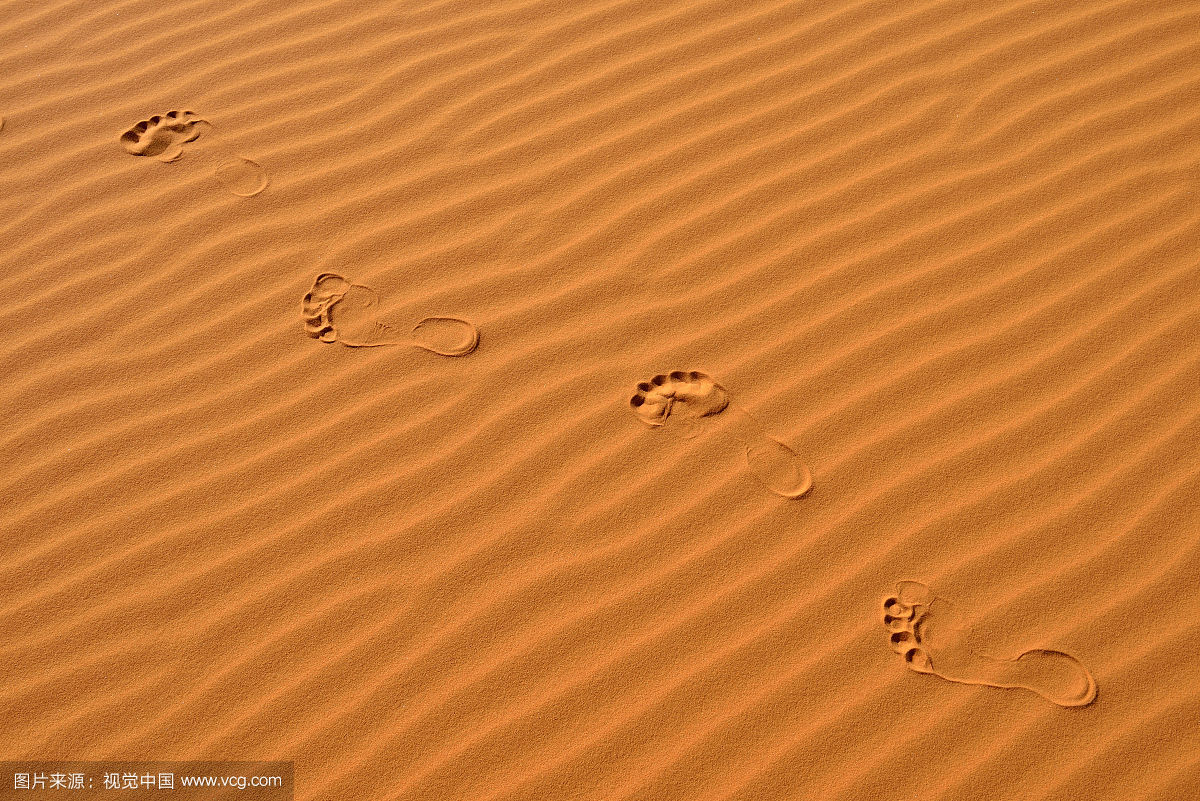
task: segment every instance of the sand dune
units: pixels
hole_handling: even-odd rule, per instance
[[[1200,600],[1200,350],[1200,6],[1170,2],[641,2],[299,0],[0,2],[0,288],[7,300],[0,435],[0,759],[294,759],[298,799],[945,800],[1173,801],[1200,796]]]

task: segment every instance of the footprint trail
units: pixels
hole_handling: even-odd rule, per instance
[[[255,162],[235,154],[218,139],[211,123],[190,111],[171,111],[139,122],[121,135],[120,141],[130,155],[149,156],[165,163],[176,161],[184,155],[186,145],[203,137],[211,144],[206,155],[215,160],[214,173],[230,192],[241,197],[250,197],[263,191],[269,183],[268,174],[262,166]]]
[[[708,375],[694,371],[674,371],[638,384],[636,392],[630,400],[632,410],[644,424],[656,429],[664,428],[670,419],[691,427],[706,418],[718,415],[732,419],[736,436],[743,450],[748,468],[771,492],[786,498],[800,498],[809,492],[812,486],[812,477],[808,468],[791,449],[769,436],[750,414],[732,404],[727,390]]]
[[[323,273],[316,278],[312,287],[302,300],[302,314],[306,334],[327,343],[337,342],[348,347],[373,347],[389,345],[410,345],[445,356],[464,356],[476,350],[479,342],[479,328],[464,320],[451,317],[428,317],[421,320],[408,332],[379,321],[380,296],[375,290],[333,273]]]
[[[971,643],[971,630],[961,615],[950,602],[936,596],[927,585],[914,581],[902,581],[897,586],[896,593],[883,601],[883,622],[890,632],[889,639],[893,649],[902,656],[910,669],[919,673],[931,674],[952,682],[1001,688],[1017,688],[1031,691],[1061,707],[1077,707],[1089,704],[1096,698],[1097,687],[1092,675],[1073,657],[1058,650],[1032,649],[1010,659],[995,658],[979,651]]]

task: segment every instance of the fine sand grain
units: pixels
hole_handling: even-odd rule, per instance
[[[1200,797],[1200,12],[1197,2],[1051,2],[375,0],[0,0],[0,289],[5,300],[0,421],[0,759],[293,759],[300,801],[1183,801]]]

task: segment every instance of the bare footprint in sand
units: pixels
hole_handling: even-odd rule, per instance
[[[348,347],[372,347],[390,345],[410,345],[446,356],[463,356],[475,351],[479,342],[479,331],[473,324],[461,319],[449,317],[428,317],[420,321],[408,333],[378,321],[380,298],[375,290],[332,273],[324,273],[317,277],[312,288],[302,299],[302,312],[305,329],[309,336],[329,343],[338,342]]]
[[[230,192],[243,197],[256,195],[265,189],[269,180],[266,171],[257,163],[232,153],[216,136],[211,124],[191,111],[171,111],[164,115],[156,115],[140,122],[122,134],[120,141],[131,155],[154,157],[163,162],[175,161],[184,155],[184,145],[203,137],[213,145],[207,155],[214,160],[213,171]]]
[[[787,498],[803,497],[813,487],[810,470],[790,448],[768,436],[748,413],[731,404],[728,392],[711,377],[696,371],[675,371],[638,384],[636,393],[630,400],[631,408],[642,422],[655,429],[663,428],[670,418],[684,424],[693,424],[705,418],[720,414],[733,420],[735,434],[743,448],[748,468],[770,491]]]
[[[1040,649],[1029,650],[1013,658],[1001,659],[984,654],[971,645],[971,630],[961,615],[950,602],[936,596],[927,585],[913,581],[902,581],[897,586],[897,592],[883,601],[883,622],[890,632],[889,639],[894,650],[903,656],[908,667],[916,672],[935,675],[952,682],[1003,688],[1018,688],[1031,691],[1060,707],[1086,706],[1096,698],[1097,687],[1093,677],[1074,657],[1059,651]]]

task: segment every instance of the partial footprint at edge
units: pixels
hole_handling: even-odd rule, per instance
[[[121,135],[120,140],[127,151],[132,155],[153,157],[162,162],[172,162],[184,156],[184,145],[202,137],[216,145],[211,150],[217,161],[214,172],[230,192],[243,197],[250,197],[263,191],[270,180],[264,168],[255,162],[235,154],[220,142],[209,122],[190,111],[171,111],[164,115],[157,115],[139,122]]]
[[[801,498],[812,488],[812,477],[808,468],[791,449],[766,434],[751,415],[731,404],[728,392],[711,377],[696,371],[675,371],[638,384],[636,393],[630,400],[631,408],[642,422],[655,429],[665,427],[670,419],[691,423],[719,414],[734,418],[736,435],[742,443],[748,468],[770,491],[787,498]]]
[[[1076,707],[1090,704],[1097,696],[1097,686],[1091,674],[1072,656],[1056,650],[1033,649],[1007,660],[983,654],[971,645],[971,628],[951,603],[935,595],[927,585],[914,581],[903,581],[898,584],[896,593],[883,601],[883,622],[890,632],[889,639],[893,649],[903,656],[908,667],[918,673],[931,674],[952,682],[1001,688],[1017,688],[1031,691],[1059,706]]]
[[[373,347],[389,345],[412,345],[444,356],[463,356],[475,351],[479,342],[479,328],[464,320],[450,317],[427,317],[420,321],[408,333],[378,321],[380,298],[375,290],[332,273],[323,273],[315,279],[312,289],[303,296],[302,309],[305,331],[312,337],[328,343],[338,342],[348,347]]]

